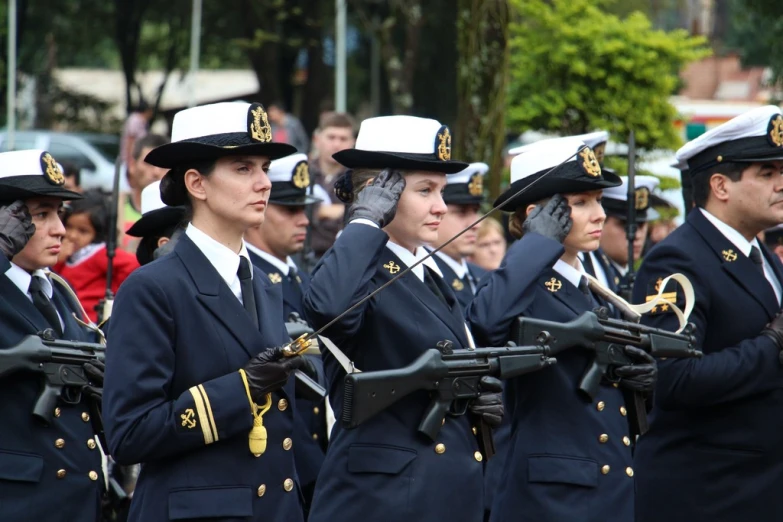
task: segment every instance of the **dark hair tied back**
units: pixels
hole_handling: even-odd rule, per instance
[[[160,191],[161,199],[166,205],[173,206],[179,206],[189,204],[188,195],[184,180],[184,174],[186,170],[181,167],[177,167],[169,171],[162,179],[160,185]]]
[[[353,200],[353,193],[352,170],[348,169],[334,182],[334,193],[343,203],[350,204]]]

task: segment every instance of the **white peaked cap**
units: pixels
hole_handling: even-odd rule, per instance
[[[239,102],[224,102],[188,108],[176,113],[173,120],[171,141],[176,142],[211,135],[230,133],[242,133],[247,132],[248,124],[247,125],[249,103]]]
[[[709,130],[700,136],[687,143],[676,152],[676,162],[673,166],[682,170],[686,168],[697,171],[706,169],[723,162],[751,162],[783,158],[783,119],[779,106],[767,105],[750,110],[720,125]]]
[[[272,161],[268,173],[271,182],[290,182],[295,174],[296,168],[301,162],[307,162],[308,158],[306,154],[298,153],[283,158]]]
[[[623,202],[627,201],[628,191],[628,178],[624,176],[622,178],[622,185],[604,189],[603,194],[604,199],[608,198]],[[646,188],[649,192],[653,192],[659,185],[660,181],[657,177],[644,175],[637,175],[634,179],[635,189]]]
[[[467,168],[455,174],[451,175],[447,178],[447,184],[469,183],[472,177],[477,174],[481,176],[485,175],[488,171],[489,167],[486,163],[480,162],[476,162],[470,164]]]
[[[545,170],[550,169],[564,162],[575,162],[578,157],[577,152],[585,146],[581,140],[571,137],[555,138],[543,140],[521,147],[522,151],[511,161],[510,178],[511,183],[518,181]]]
[[[410,116],[399,115],[369,118],[362,121],[356,141],[355,148],[361,150],[405,153],[412,154],[432,154],[436,137],[443,126],[438,120]]]
[[[598,131],[580,135],[572,136],[571,137],[579,139],[582,141],[588,146],[594,149],[600,144],[608,142],[610,136],[609,135],[608,131]]]
[[[146,214],[150,212],[168,206],[161,200],[160,191],[160,185],[161,181],[159,180],[153,182],[143,189],[141,195],[141,209],[142,215]]]

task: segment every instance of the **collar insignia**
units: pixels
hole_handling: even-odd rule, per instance
[[[547,290],[553,293],[557,292],[558,291],[562,288],[562,282],[553,277],[548,281],[545,284]]]
[[[737,254],[732,250],[734,249],[731,249],[727,250],[723,250],[722,253],[723,256],[726,262],[735,262],[737,258]]]
[[[463,290],[464,288],[464,283],[459,279],[455,278],[452,283],[452,287],[458,292]]]
[[[279,273],[275,272],[271,273],[269,273],[268,276],[269,279],[272,284],[278,284],[282,282],[282,277]]]
[[[384,268],[388,269],[391,274],[395,274],[399,272],[400,270],[400,266],[398,265],[393,261],[389,261],[388,263],[383,265]]]

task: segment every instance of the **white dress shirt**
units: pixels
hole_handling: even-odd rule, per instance
[[[249,243],[245,242],[246,248],[251,252],[257,255],[274,266],[284,276],[288,276],[290,269],[293,268],[295,274],[298,270],[298,268],[290,256],[286,257],[286,262],[281,261],[281,260],[265,251],[262,250]]]
[[[703,214],[718,230],[727,239],[743,254],[749,258],[752,247],[756,247],[762,255],[764,275],[772,287],[778,301],[781,302],[781,284],[776,277],[773,269],[761,251],[757,238],[754,237],[750,242],[736,230],[719,219],[704,209],[698,208]]]
[[[241,287],[237,272],[238,270],[241,256],[246,258],[251,267],[251,277],[252,275],[252,265],[250,261],[244,241],[239,254],[234,252],[205,233],[197,228],[191,223],[189,223],[185,232],[186,234],[206,257],[240,302],[242,302]]]
[[[53,287],[51,281],[47,276],[47,274],[43,269],[36,270],[31,274],[11,261],[9,269],[5,273],[9,280],[32,302],[32,297],[29,291],[30,284],[33,276],[41,278],[41,287],[46,296],[51,300],[53,299]],[[64,323],[59,311],[55,306],[60,321],[61,327],[64,331]]]

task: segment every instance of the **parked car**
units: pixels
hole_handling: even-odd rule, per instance
[[[108,191],[112,190],[115,168],[115,160],[119,153],[119,136],[104,134],[78,133],[65,133],[46,130],[15,131],[13,150],[42,149],[49,151],[58,161],[67,161],[76,165],[81,170],[81,186],[86,189],[93,188],[100,188]],[[7,134],[4,130],[0,135],[0,152],[8,151]]]

